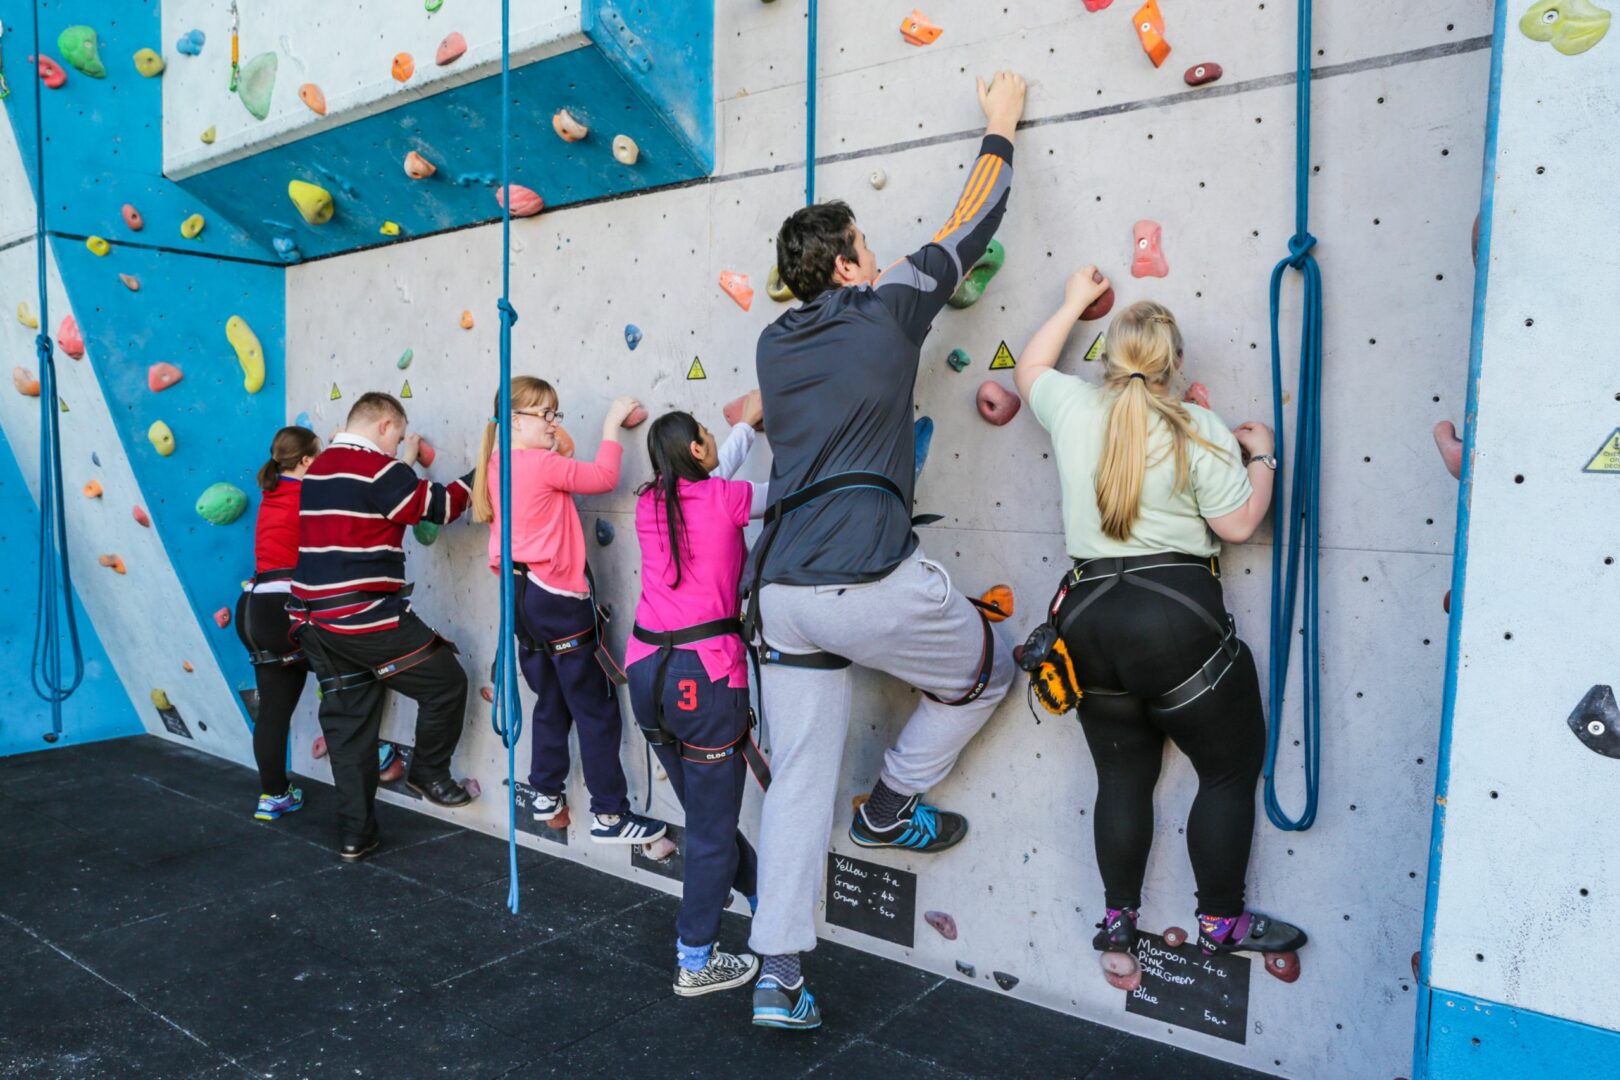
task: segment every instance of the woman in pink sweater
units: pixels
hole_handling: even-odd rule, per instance
[[[578,461],[558,453],[561,414],[555,389],[541,379],[522,375],[511,380],[511,527],[516,591],[515,619],[521,669],[536,698],[530,729],[534,820],[549,821],[563,811],[569,763],[569,729],[577,725],[582,764],[593,816],[592,841],[610,844],[646,844],[665,835],[665,823],[631,813],[621,760],[622,720],[614,684],[597,658],[598,619],[587,563],[583,527],[572,496],[612,492],[619,480],[622,448],[618,440],[622,422],[639,404],[627,396],[613,402],[604,421],[602,441],[595,461]],[[499,459],[492,454],[496,441],[498,416],[487,425],[474,482],[474,520],[491,523],[489,558],[492,570],[499,574],[500,546]]]

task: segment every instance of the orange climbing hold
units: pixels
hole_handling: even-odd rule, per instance
[[[397,81],[403,83],[409,80],[414,72],[414,60],[411,54],[403,52],[393,58],[391,69],[392,77]]]
[[[719,286],[745,311],[750,310],[754,294],[747,273],[724,271],[719,274]]]
[[[415,151],[409,151],[404,160],[404,170],[407,176],[416,180],[425,179],[435,174],[437,168],[431,162]]]
[[[584,139],[588,134],[589,130],[587,126],[576,119],[567,109],[563,108],[558,110],[553,117],[552,122],[555,133],[566,142],[575,142]]]
[[[298,94],[302,102],[312,111],[318,115],[325,116],[327,112],[327,104],[323,91],[316,85],[312,83],[305,83],[299,87]]]
[[[33,371],[21,366],[14,367],[12,376],[15,389],[24,396],[39,397],[41,393],[41,383]]]
[[[121,576],[127,573],[126,565],[120,556],[116,554],[104,554],[97,558],[100,566],[111,569]]]
[[[1015,613],[1015,598],[1011,585],[997,584],[981,594],[980,601],[985,607],[979,608],[990,622],[1002,622]]]
[[[943,32],[942,28],[933,24],[930,19],[917,9],[913,9],[909,15],[901,21],[900,31],[904,39],[909,43],[916,46],[925,46],[933,43]]]
[[[521,185],[510,185],[511,197],[510,214],[515,217],[527,217],[539,214],[544,207],[543,199],[537,192]],[[497,201],[501,206],[506,207],[506,188],[497,189]]]
[[[62,351],[74,359],[79,360],[83,358],[85,349],[82,334],[74,317],[70,314],[64,317],[59,325],[57,340],[58,344]]]
[[[91,479],[82,487],[82,494],[87,498],[100,498],[104,493],[103,488],[99,481],[95,479]]]
[[[438,66],[445,66],[460,58],[467,51],[467,43],[463,35],[459,32],[453,31],[442,40],[436,51],[435,61]]]
[[[130,274],[120,273],[119,276],[121,282],[132,292],[138,292],[140,289],[140,283],[139,279]]]
[[[141,231],[144,227],[144,220],[138,210],[131,204],[126,203],[122,207],[121,213],[126,226],[133,231]]]
[[[183,670],[188,673],[193,673],[195,669],[192,663],[188,660],[182,660],[182,666]]]
[[[146,511],[139,505],[132,506],[132,518],[141,526],[147,528],[151,528],[151,521]]]
[[[160,362],[149,366],[148,381],[149,389],[154,392],[160,392],[169,388],[181,381],[183,377],[181,370],[170,363]]]
[[[553,449],[558,455],[567,458],[573,458],[576,449],[575,444],[571,437],[561,425],[555,425],[556,431]]]
[[[1147,0],[1132,17],[1143,49],[1156,67],[1162,65],[1172,49],[1164,39],[1165,26],[1163,17],[1156,0]]]
[[[461,328],[471,330],[474,326],[474,319],[471,310],[464,310],[461,315],[460,322]]]

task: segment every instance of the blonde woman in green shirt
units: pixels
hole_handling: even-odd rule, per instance
[[[1207,952],[1289,952],[1306,943],[1303,930],[1245,908],[1245,880],[1254,823],[1254,797],[1265,749],[1264,716],[1254,661],[1223,605],[1218,562],[1221,541],[1247,541],[1268,513],[1275,469],[1273,432],[1253,421],[1232,430],[1210,410],[1176,398],[1184,341],[1172,314],[1160,304],[1142,300],[1118,312],[1107,328],[1100,384],[1055,371],[1056,362],[1081,313],[1111,285],[1090,265],[1068,278],[1063,303],[1027,344],[1014,372],[1018,389],[1051,437],[1061,485],[1066,548],[1074,562],[1053,602],[1051,624],[1072,660],[1081,697],[1078,716],[1099,774],[1093,829],[1107,912],[1093,945],[1103,951],[1132,951],[1147,859],[1153,837],[1153,796],[1167,736],[1190,759],[1200,782],[1185,831],[1197,889],[1200,946]]]

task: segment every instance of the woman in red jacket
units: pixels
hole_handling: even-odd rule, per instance
[[[269,822],[303,807],[303,793],[291,783],[286,771],[289,726],[311,668],[289,635],[290,621],[285,608],[299,552],[300,481],[322,447],[319,438],[307,428],[291,426],[278,430],[271,444],[270,458],[257,474],[263,494],[255,530],[255,573],[251,587],[243,593],[236,608],[236,628],[254,663],[259,703],[253,734],[253,748],[262,786],[254,817]]]

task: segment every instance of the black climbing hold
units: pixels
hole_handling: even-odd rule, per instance
[[[1019,978],[1010,974],[998,971],[993,971],[993,976],[999,987],[1005,991],[1010,991],[1019,984]]]
[[[1569,728],[1589,750],[1611,758],[1620,758],[1620,707],[1610,686],[1600,684],[1592,687],[1568,717]]]
[[[613,525],[600,517],[595,521],[595,535],[598,545],[607,546],[613,542],[615,534]]]
[[[976,977],[976,970],[974,965],[960,961],[956,961],[955,966],[958,971],[965,976],[971,978]]]
[[[48,732],[43,735],[44,741],[49,744],[53,744],[57,742],[60,737],[58,733],[52,732]]]

